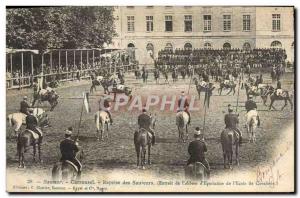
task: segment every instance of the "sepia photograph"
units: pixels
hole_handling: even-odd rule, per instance
[[[6,191],[10,193],[228,193],[295,193],[296,175],[295,102],[296,68],[295,53],[295,6],[243,6],[235,5],[151,6],[5,6],[6,72]]]

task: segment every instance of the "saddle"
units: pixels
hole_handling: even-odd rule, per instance
[[[27,129],[26,130],[31,133],[34,139],[35,140],[39,140],[39,135],[35,132],[33,130]],[[42,131],[38,128],[36,128],[37,131],[38,129],[41,134],[41,138],[42,136]]]
[[[151,143],[153,136],[150,131],[144,128],[140,128],[139,130],[139,134],[140,133],[144,131],[148,132],[146,133],[148,136],[150,140]]]
[[[235,129],[229,128],[225,128],[222,133],[223,135],[227,134],[225,135],[233,135],[235,139],[238,139],[239,138],[239,134],[238,133]]]
[[[283,90],[281,89],[277,89],[275,93],[276,93],[277,96],[283,96]]]
[[[67,165],[69,165],[73,167],[76,172],[78,172],[79,171],[77,166],[72,162],[68,160],[62,160],[61,164],[62,162],[62,168]]]

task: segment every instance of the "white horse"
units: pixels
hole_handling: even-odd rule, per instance
[[[178,141],[182,140],[184,143],[188,138],[188,124],[189,116],[186,112],[182,111],[181,111],[176,114],[176,125],[178,129],[179,134]],[[186,133],[186,140],[184,137],[184,129]]]
[[[258,115],[257,110],[250,110],[246,115],[246,123],[247,133],[249,137],[249,142],[255,142],[256,140],[255,130],[256,130],[258,123]]]
[[[26,122],[26,119],[27,115],[23,113],[19,112],[15,113],[13,113],[8,115],[7,119],[9,123],[9,126],[14,127],[15,134],[18,134],[18,132],[22,125],[23,123],[25,126]],[[38,120],[39,122],[44,116],[45,112],[46,111],[41,108],[33,108],[33,114]],[[47,118],[47,115],[46,116]]]
[[[100,110],[101,111],[97,111],[95,115],[95,122],[97,130],[97,140],[99,141],[100,139],[99,134],[99,130],[101,133],[101,140],[105,139],[103,138],[103,134],[105,131],[105,124],[106,126],[106,136],[108,140],[109,125],[110,121],[110,119],[108,113],[106,111]]]

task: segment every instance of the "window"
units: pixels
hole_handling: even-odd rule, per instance
[[[192,45],[190,43],[186,43],[184,46],[184,49],[187,50],[192,50]]]
[[[134,22],[134,16],[127,16],[127,28],[128,32],[134,32],[135,31]]]
[[[280,41],[273,41],[271,44],[271,48],[282,48],[282,45]]]
[[[171,43],[167,43],[165,47],[165,51],[166,50],[172,51],[173,49],[173,47]]]
[[[172,16],[165,16],[165,31],[169,31],[167,32],[173,31],[173,29]]]
[[[211,15],[205,15],[203,16],[204,22],[204,31],[211,31]]]
[[[192,15],[185,15],[184,18],[185,28],[185,32],[191,32],[192,30]]]
[[[147,52],[150,57],[153,58],[154,58],[154,47],[152,43],[148,43],[146,47]]]
[[[153,30],[153,16],[146,16],[146,31],[148,32],[152,32]]]
[[[281,28],[279,27],[281,26],[280,22],[280,18],[281,18],[280,14],[272,14],[272,31],[280,31]]]
[[[231,44],[229,43],[224,43],[223,48],[225,50],[230,50],[231,48]]]
[[[223,15],[223,30],[226,31],[231,31],[231,15]]]
[[[204,44],[204,48],[207,49],[211,49],[212,47],[211,43],[207,42]]]
[[[251,18],[250,15],[243,15],[243,31],[250,31]]]

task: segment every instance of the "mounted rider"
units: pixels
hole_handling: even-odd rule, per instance
[[[143,108],[142,112],[143,113],[138,116],[138,121],[139,129],[143,128],[144,129],[146,130],[151,134],[152,138],[151,137],[152,141],[152,145],[156,144],[155,143],[155,134],[152,128],[151,127],[151,117],[147,114],[147,110],[144,108]]]
[[[22,101],[20,103],[20,112],[25,114],[28,115],[29,115],[29,110],[28,112],[29,108],[31,108],[27,100],[28,99],[27,96],[24,96]]]
[[[239,142],[241,145],[242,141],[242,136],[241,132],[238,127],[239,121],[238,115],[233,113],[233,109],[230,103],[228,106],[228,114],[225,115],[224,120],[225,124],[225,128],[228,129],[234,130],[238,134],[240,138],[239,137]]]
[[[27,110],[29,111],[29,115],[26,116],[26,129],[28,129],[37,134],[39,138],[39,142],[41,142],[43,137],[42,131],[41,130],[38,126],[38,122],[37,118],[33,115],[33,110],[34,109],[30,108]]]
[[[205,166],[208,177],[209,177],[210,171],[210,167],[208,162],[205,157],[205,152],[207,152],[207,147],[202,133],[199,127],[196,127],[195,129],[194,136],[195,140],[189,143],[188,150],[189,155],[190,153],[190,157],[187,162],[187,165],[197,162],[200,162]]]
[[[113,122],[112,116],[110,112],[111,104],[110,99],[105,97],[101,96],[99,102],[99,108],[100,112],[101,110],[106,112],[108,114],[110,121],[110,123],[112,126]]]
[[[281,96],[283,92],[281,85],[281,83],[279,79],[277,82],[276,91],[275,92],[277,96]]]
[[[246,101],[245,106],[245,108],[247,112],[246,114],[247,114],[251,111],[255,111],[254,115],[257,116],[258,124],[259,127],[260,125],[260,119],[257,112],[257,106],[255,102],[254,100],[253,102],[253,96],[251,95],[249,95],[249,99],[250,100]]]
[[[183,111],[187,113],[189,117],[188,124],[190,124],[191,120],[191,116],[189,110],[189,103],[185,95],[185,92],[183,91],[182,90],[181,95],[178,100],[178,108],[177,112]]]
[[[81,173],[82,166],[80,161],[76,158],[76,154],[79,150],[79,147],[78,140],[75,140],[75,141],[71,139],[73,129],[74,128],[70,127],[65,131],[65,138],[60,144],[61,158],[61,162],[65,162],[67,161],[77,168],[78,172],[78,177],[80,177]]]

